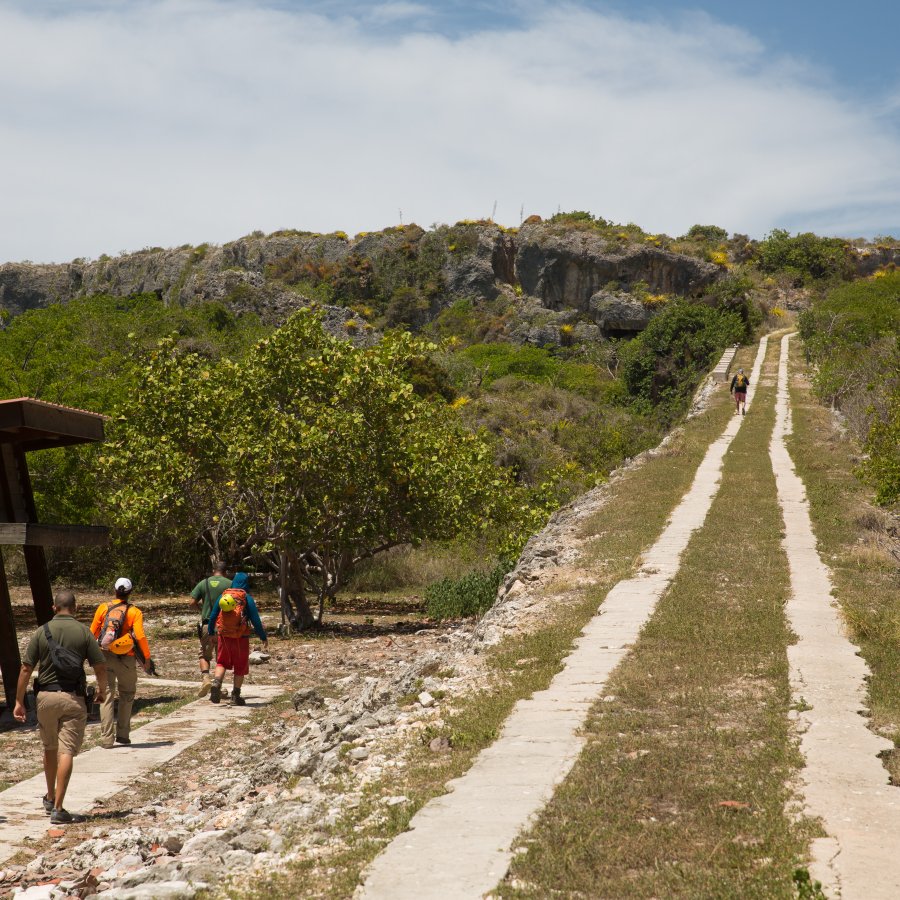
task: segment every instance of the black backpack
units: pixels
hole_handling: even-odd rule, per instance
[[[51,660],[57,676],[57,681],[61,689],[65,691],[72,691],[83,695],[86,687],[86,678],[83,666],[84,658],[81,654],[62,646],[53,638],[48,623],[42,627],[48,644]]]

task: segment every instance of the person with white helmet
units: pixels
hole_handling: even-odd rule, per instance
[[[101,705],[101,746],[109,750],[117,743],[129,746],[131,715],[137,684],[137,656],[141,658],[143,668],[149,673],[153,672],[150,650],[144,629],[142,612],[128,601],[134,587],[129,578],[121,577],[115,583],[115,600],[111,603],[101,603],[95,613],[91,629],[104,653],[107,669],[108,689]],[[115,700],[118,693],[118,712],[115,711]]]

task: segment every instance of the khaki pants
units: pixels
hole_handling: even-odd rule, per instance
[[[212,663],[215,659],[217,638],[216,636],[209,635],[207,626],[201,622],[198,626],[199,648],[198,658],[204,660],[208,663]]]
[[[136,660],[134,656],[115,654],[104,650],[107,669],[108,691],[101,707],[101,744],[108,748],[113,746],[116,738],[128,738],[130,734],[130,723],[137,682]],[[115,701],[118,686],[118,715],[115,714]]]
[[[84,736],[87,717],[87,712],[84,698],[71,693],[42,691],[37,696],[37,715],[42,744],[45,749],[75,756],[80,750]]]

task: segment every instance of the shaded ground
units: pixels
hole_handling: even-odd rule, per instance
[[[270,683],[280,683],[305,674],[310,667],[303,661],[315,657],[316,663],[311,669],[324,681],[363,669],[389,657],[398,640],[414,637],[416,632],[435,628],[434,624],[423,620],[423,604],[419,599],[389,595],[353,596],[338,597],[332,609],[326,610],[325,621],[320,629],[283,640],[273,632],[281,620],[277,597],[271,590],[253,591],[269,635],[271,659],[266,665],[252,669],[251,678]],[[193,679],[198,677],[196,628],[197,616],[184,596],[150,594],[135,597],[135,603],[143,612],[152,654],[161,677],[175,679]],[[36,626],[28,588],[12,588],[13,609],[20,646],[23,651]],[[109,599],[107,593],[78,591],[78,619],[88,625],[98,604]]]

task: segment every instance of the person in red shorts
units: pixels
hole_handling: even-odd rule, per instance
[[[736,412],[745,416],[746,410],[746,404],[747,390],[750,380],[745,374],[743,368],[740,368],[731,381],[730,390],[734,395],[736,406]]]
[[[267,634],[261,621],[255,600],[247,591],[249,580],[246,573],[240,572],[235,574],[231,587],[225,590],[215,603],[209,617],[208,629],[210,636],[218,636],[216,664],[210,695],[211,703],[217,703],[221,701],[223,679],[226,671],[233,671],[233,687],[231,698],[234,705],[247,705],[241,694],[241,688],[244,678],[249,671],[250,635],[253,631],[267,649]]]

